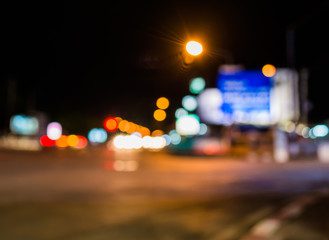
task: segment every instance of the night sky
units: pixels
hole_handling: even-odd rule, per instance
[[[116,115],[143,125],[151,124],[156,99],[161,96],[166,96],[172,101],[167,113],[172,117],[175,108],[179,107],[182,97],[188,93],[188,82],[193,77],[200,76],[205,78],[208,87],[215,87],[218,66],[227,63],[242,64],[248,69],[259,69],[268,62],[278,67],[287,67],[286,40],[286,30],[289,26],[295,33],[295,67],[298,71],[306,67],[309,71],[309,98],[311,109],[309,115],[310,122],[320,122],[329,118],[329,110],[323,108],[327,103],[329,54],[328,48],[329,8],[329,1],[308,1],[307,3],[283,1],[232,1],[168,1],[161,3],[157,1],[120,1],[120,3],[87,1],[74,3],[61,2],[31,3],[12,3],[2,7],[2,35],[3,61],[1,85],[1,128],[10,113],[44,112],[53,121],[65,122],[68,128],[74,131],[96,127],[107,115]],[[188,66],[184,65],[179,53],[184,51],[184,44],[191,39],[200,40],[204,45],[205,53]]]

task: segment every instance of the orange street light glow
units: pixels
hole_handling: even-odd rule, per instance
[[[203,49],[202,45],[198,42],[194,41],[191,41],[186,44],[186,51],[190,54],[194,56],[198,55],[202,53]]]

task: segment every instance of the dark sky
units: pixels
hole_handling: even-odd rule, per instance
[[[228,62],[231,55],[234,64],[242,64],[251,69],[260,69],[265,63],[271,63],[278,67],[287,67],[286,54],[286,30],[289,25],[295,31],[295,66],[297,70],[304,68],[309,69],[309,97],[313,107],[310,113],[310,120],[316,122],[329,118],[329,110],[321,108],[326,100],[328,81],[329,51],[328,53],[329,6],[328,1],[309,1],[302,3],[297,1],[238,1],[227,1],[156,1],[119,1],[121,3],[88,1],[72,3],[63,2],[31,3],[11,3],[2,7],[3,25],[2,35],[3,61],[1,88],[1,116],[4,120],[7,112],[24,113],[33,110],[45,112],[51,120],[72,119],[81,119],[80,123],[89,124],[103,118],[109,114],[118,115],[141,124],[151,122],[157,96],[167,96],[172,102],[169,112],[179,105],[182,97],[188,93],[188,81],[195,76],[201,76],[206,79],[207,87],[215,87],[218,66]],[[179,54],[184,48],[184,43],[190,39],[198,39],[204,44],[205,53],[188,66],[184,66]],[[8,107],[8,99],[14,99]]]

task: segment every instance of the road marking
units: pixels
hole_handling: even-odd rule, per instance
[[[263,240],[270,239],[278,229],[282,226],[283,222],[287,220],[300,215],[307,206],[315,202],[321,195],[321,194],[316,194],[299,197],[299,198],[281,209],[277,214],[274,214],[269,217],[262,220],[254,225],[251,229],[245,236],[240,239],[243,240]]]

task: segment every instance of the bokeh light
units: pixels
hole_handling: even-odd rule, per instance
[[[273,77],[275,75],[276,71],[276,70],[275,66],[271,65],[272,64],[268,64],[264,65],[262,69],[262,74],[263,72],[264,76],[269,77]]]
[[[205,86],[205,80],[203,78],[199,77],[192,79],[190,83],[189,89],[191,93],[195,94],[199,94],[200,93],[204,90]]]
[[[29,116],[20,115],[16,115],[10,118],[10,129],[13,133],[17,134],[26,135],[32,135],[36,134],[39,130],[39,122],[37,118]]]
[[[78,136],[76,135],[69,135],[67,138],[67,142],[68,146],[73,147],[74,147],[78,144],[79,140]]]
[[[119,130],[123,132],[127,132],[129,128],[129,122],[127,120],[124,120],[120,121],[120,122],[118,126]]]
[[[104,125],[105,129],[111,132],[115,131],[116,129],[117,131],[118,125],[118,121],[113,117],[109,117],[104,121]]]
[[[57,140],[62,134],[62,127],[60,123],[56,122],[52,122],[48,124],[47,129],[47,135],[50,139],[55,140]]]
[[[192,111],[196,110],[196,109],[198,106],[198,102],[196,97],[194,96],[188,95],[184,97],[183,96],[182,103],[183,107],[188,111]]]
[[[54,146],[55,142],[55,140],[50,139],[47,135],[43,135],[40,139],[40,144],[44,147],[50,147]]]
[[[185,115],[188,115],[188,112],[183,108],[178,108],[175,112],[175,117],[178,118],[179,118]]]
[[[100,128],[94,128],[90,130],[88,134],[88,138],[91,143],[104,143],[107,139],[107,133],[104,129]]]
[[[57,147],[64,148],[68,146],[68,140],[67,142],[68,137],[65,135],[61,135],[61,137],[56,140],[55,143]]]
[[[322,124],[318,125],[315,126],[315,127],[311,129],[312,134],[316,137],[324,137],[328,135],[329,131],[328,127],[326,125]]]
[[[200,123],[200,128],[198,134],[199,135],[205,135],[207,133],[208,129],[207,125],[203,123]]]
[[[174,130],[171,130],[173,131],[170,131],[169,135],[171,140],[171,144],[176,145],[178,145],[181,141],[182,139],[180,134],[176,132],[178,131]]]
[[[160,121],[161,121],[165,120],[166,116],[166,112],[165,111],[161,109],[156,109],[158,110],[155,110],[153,115],[155,120]]]
[[[168,108],[169,106],[169,101],[168,99],[164,97],[159,97],[161,98],[158,98],[156,102],[156,106],[160,109],[164,109],[163,110]]]
[[[84,136],[78,136],[78,142],[75,147],[76,148],[77,148],[81,149],[86,147],[88,143],[87,137],[86,139]]]
[[[165,134],[164,133],[162,130],[158,129],[156,130],[154,130],[151,135],[153,137],[157,136],[161,136]]]
[[[180,118],[176,121],[176,130],[179,134],[184,135],[195,135],[199,133],[200,129],[200,124],[197,118],[193,115],[188,115]]]
[[[198,55],[202,53],[203,49],[202,45],[198,42],[194,41],[191,41],[186,44],[186,51],[190,54],[194,56]]]

